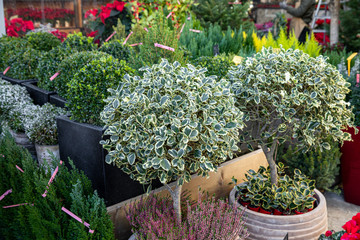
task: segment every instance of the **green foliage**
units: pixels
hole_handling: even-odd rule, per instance
[[[50,91],[54,91],[55,89],[54,82],[49,79],[59,70],[59,66],[62,61],[74,53],[77,52],[75,49],[67,48],[61,45],[56,47],[49,51],[43,54],[39,60],[38,66],[36,70],[35,71],[35,76],[38,81],[37,86],[40,88]]]
[[[78,71],[74,76],[67,84],[68,91],[66,94],[66,98],[68,101],[67,106],[71,114],[71,119],[83,123],[88,123],[101,126],[103,124],[100,120],[100,113],[106,104],[102,101],[109,96],[107,89],[110,88],[116,88],[124,75],[133,73],[133,69],[127,66],[126,61],[119,61],[106,53],[98,57],[94,58],[81,68]]]
[[[211,57],[203,56],[205,57],[200,57],[191,62],[195,66],[207,69],[206,76],[209,76],[214,75],[218,77],[218,79],[220,79],[226,76],[230,67],[235,65],[233,61],[228,57],[224,55],[218,55],[220,56]]]
[[[318,240],[337,240],[341,239],[341,237],[347,232],[344,230],[342,230],[337,232],[333,231],[332,230],[332,235],[331,235],[328,237],[327,238],[325,234],[321,234]]]
[[[56,37],[52,34],[48,32],[35,32],[26,35],[26,39],[28,42],[31,48],[41,51],[49,51],[55,47],[56,47],[61,44],[61,41]]]
[[[222,30],[226,31],[229,27],[232,29],[237,29],[241,27],[241,26],[245,29],[249,28],[252,24],[248,18],[249,1],[243,1],[242,4],[228,4],[229,0],[197,0],[197,5],[192,8],[193,11],[200,20],[201,24],[204,28],[209,28],[213,24],[219,24]]]
[[[206,56],[214,56],[214,46],[218,45],[220,55],[222,53],[229,54],[231,53],[236,54],[240,52],[252,52],[253,46],[253,42],[250,36],[252,31],[252,28],[245,30],[241,27],[233,31],[229,27],[225,33],[223,33],[219,25],[211,25],[206,29],[199,33],[189,31],[193,26],[193,21],[187,22],[181,34],[179,43],[183,47],[189,52],[191,59],[195,59],[199,57]]]
[[[147,30],[150,31],[144,36],[143,45],[134,47],[132,52],[130,56],[129,63],[131,67],[137,70],[144,66],[150,66],[156,64],[160,62],[162,58],[168,59],[170,62],[177,61],[183,64],[184,60],[183,58],[184,53],[179,49],[178,42],[178,33],[174,30],[170,29],[166,21],[167,21],[166,17],[161,14],[163,13],[155,13],[153,26]],[[170,47],[174,49],[174,52],[154,46],[155,43],[161,44]]]
[[[351,75],[348,79],[348,80],[351,84],[351,88],[350,99],[351,106],[353,106],[353,112],[355,115],[355,123],[353,123],[357,126],[360,126],[360,84],[356,82],[357,75],[360,75],[360,57],[358,57],[353,68],[352,69]]]
[[[123,41],[117,40],[113,40],[109,42],[105,42],[99,49],[99,51],[101,51],[111,55],[115,58],[119,60],[123,60],[127,61],[129,57],[130,53],[130,50],[128,46],[127,45],[123,45]]]
[[[346,3],[346,10],[341,10],[340,15],[340,33],[339,35],[341,39],[346,46],[348,51],[358,52],[360,48],[360,18],[359,14],[360,10],[360,0],[351,0],[347,2]]]
[[[106,129],[104,134],[111,137],[100,142],[107,151],[106,162],[115,165],[120,168],[132,178],[143,184],[147,184],[157,178],[163,183],[167,183],[173,180],[178,180],[179,185],[190,181],[192,173],[196,173],[206,177],[210,171],[215,171],[217,166],[229,157],[233,158],[233,151],[237,151],[238,130],[243,127],[242,114],[234,105],[235,103],[226,80],[217,80],[215,76],[205,77],[206,69],[198,69],[191,65],[182,68],[179,62],[170,63],[165,59],[160,64],[156,64],[149,68],[144,68],[143,77],[125,75],[122,82],[117,89],[110,89],[111,96],[106,100],[107,104],[101,114],[101,119],[105,124]]]
[[[77,52],[64,59],[59,65],[58,70],[61,73],[53,80],[54,88],[58,94],[62,97],[66,98],[66,95],[68,91],[68,87],[67,85],[79,71],[79,70],[90,62],[95,59],[98,59],[104,56],[107,56],[108,54],[102,52],[90,51],[84,51],[82,52]]]
[[[279,53],[274,53],[272,48],[265,49],[229,71],[228,77],[233,83],[233,90],[237,98],[237,106],[245,112],[245,120],[253,124],[245,134],[249,134],[249,139],[240,136],[241,141],[248,143],[254,142],[262,146],[266,154],[268,148],[275,149],[277,140],[281,144],[286,141],[291,141],[292,138],[297,139],[299,148],[317,146],[323,149],[330,149],[330,145],[327,141],[327,136],[331,136],[332,140],[341,142],[351,140],[351,135],[342,131],[345,126],[353,126],[353,114],[349,108],[349,103],[344,101],[350,86],[336,69],[321,56],[313,58],[299,50],[290,49],[286,50],[282,49]]]
[[[346,59],[348,54],[347,53],[345,49],[337,51],[327,51],[322,54],[323,56],[328,57],[328,58],[327,62],[331,64],[336,67],[341,63],[342,59]]]
[[[47,103],[42,106],[36,106],[34,110],[31,112],[29,117],[23,122],[26,134],[32,142],[42,145],[54,145],[58,144],[58,140],[57,136],[58,136],[57,130],[56,117],[61,115],[65,115],[67,113],[64,109],[56,107],[50,104],[51,103]]]
[[[16,53],[10,57],[7,64],[11,67],[8,71],[6,75],[16,79],[23,80],[34,79],[35,77],[35,71],[37,67],[39,60],[43,54],[43,51],[36,50],[31,48],[23,48],[19,50]]]
[[[96,49],[98,47],[93,43],[93,39],[94,38],[90,37],[83,36],[81,32],[79,32],[77,33],[69,34],[62,44],[61,45],[65,48],[69,48],[73,50],[80,51],[91,51]]]
[[[16,55],[16,53],[22,49],[27,47],[28,46],[28,42],[23,38],[19,38],[3,36],[4,37],[0,37],[0,57],[1,55],[0,62],[0,70],[1,72],[5,70],[9,66],[9,61],[10,57]]]
[[[292,172],[296,169],[300,169],[303,173],[311,179],[316,180],[316,189],[330,191],[335,182],[335,178],[339,175],[340,168],[340,160],[341,154],[339,144],[334,142],[329,139],[328,141],[331,147],[331,150],[322,150],[322,151],[318,148],[308,151],[304,153],[299,148],[295,146],[291,146],[287,149],[283,148],[279,151],[279,155],[281,160],[285,165],[289,167],[289,171],[287,172]]]
[[[293,171],[294,177],[292,178],[285,174],[284,175],[285,165],[280,162],[277,167],[279,172],[278,181],[278,186],[273,185],[270,180],[270,168],[265,169],[262,165],[257,172],[250,169],[246,175],[246,182],[235,187],[239,198],[241,202],[249,202],[254,207],[261,207],[271,212],[274,209],[279,210],[286,214],[293,215],[295,210],[301,212],[306,212],[314,207],[315,198],[314,197],[315,181],[310,179],[303,174],[300,170],[296,169]],[[237,180],[233,178],[233,182],[236,184]]]
[[[75,169],[71,161],[70,162],[71,169],[59,164],[58,160],[54,162],[54,167],[59,165],[59,170],[55,179],[50,186],[46,197],[42,197],[51,175],[50,171],[46,173],[45,168],[38,168],[28,151],[16,145],[14,141],[9,134],[3,134],[0,138],[0,165],[1,169],[0,174],[1,179],[0,188],[1,193],[12,188],[12,193],[6,196],[1,202],[3,206],[11,205],[21,203],[28,203],[29,205],[20,206],[11,208],[0,208],[0,214],[1,218],[0,225],[0,231],[4,239],[22,239],[26,240],[41,239],[114,239],[113,232],[113,227],[105,207],[104,201],[98,197],[96,193],[93,195],[90,182],[84,174]],[[87,229],[83,224],[76,221],[61,210],[62,205],[85,221],[89,223],[91,229],[95,230],[94,234],[90,234]],[[25,171],[22,173],[14,165],[21,167]]]

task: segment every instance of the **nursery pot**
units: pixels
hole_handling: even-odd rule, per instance
[[[31,79],[27,80],[23,80],[15,79],[5,75],[2,74],[4,73],[0,73],[0,76],[2,79],[7,81],[14,85],[16,85],[14,84],[20,85],[26,82],[35,82],[36,80]]]
[[[354,132],[354,128],[350,128],[344,131],[351,134],[353,141],[345,141],[341,149],[342,154],[341,159],[341,174],[344,193],[344,197],[345,201],[358,205],[360,205],[360,192],[358,186],[359,181],[360,183],[360,132],[355,135]],[[360,127],[356,128],[360,131]]]
[[[270,215],[252,211],[246,208],[239,204],[235,197],[236,191],[235,188],[231,191],[229,199],[230,203],[234,204],[242,210],[244,210],[246,218],[245,225],[250,233],[249,240],[283,240],[285,235],[288,233],[289,239],[294,240],[317,240],[320,235],[327,230],[327,213],[325,196],[315,189],[315,197],[319,203],[312,211],[299,215]]]
[[[65,99],[61,97],[57,94],[53,94],[49,96],[49,102],[54,105],[58,107],[65,108],[66,106],[66,99]]]
[[[14,139],[16,144],[25,148],[29,151],[31,155],[35,156],[36,154],[35,146],[34,145],[29,139],[25,133],[19,133],[12,131],[14,130],[9,130],[10,133]]]
[[[42,105],[49,102],[49,96],[56,93],[53,91],[48,91],[37,87],[37,81],[32,81],[34,82],[26,82],[21,84],[26,88],[30,96],[33,100],[35,104]]]
[[[51,165],[52,159],[52,155],[55,155],[53,156],[57,158],[55,159],[60,159],[59,146],[60,145],[40,145],[35,143],[35,145],[38,161],[40,165],[44,165],[44,161],[45,161],[49,164],[47,165]]]

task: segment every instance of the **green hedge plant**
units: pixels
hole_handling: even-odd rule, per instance
[[[211,57],[206,56],[200,57],[191,62],[194,66],[198,66],[202,68],[206,68],[207,70],[206,75],[209,76],[214,75],[218,77],[220,79],[226,76],[230,68],[235,65],[233,61],[228,56],[223,55],[219,56]]]
[[[0,71],[3,72],[9,66],[9,60],[12,56],[16,55],[18,51],[20,51],[25,48],[28,47],[28,42],[23,38],[17,38],[5,36],[1,37],[0,38],[0,57],[1,55],[0,62]]]
[[[208,172],[216,171],[217,166],[228,158],[233,158],[233,151],[237,151],[238,131],[243,125],[242,120],[242,114],[235,105],[235,101],[226,80],[217,80],[216,76],[205,77],[206,69],[198,69],[191,65],[183,68],[179,62],[170,63],[164,59],[160,63],[144,69],[143,77],[125,75],[118,88],[114,89],[109,89],[111,96],[106,100],[107,104],[101,114],[101,119],[105,124],[106,129],[104,135],[111,138],[100,142],[108,152],[106,159],[107,164],[113,164],[120,168],[132,178],[143,184],[148,184],[157,179],[167,186],[173,199],[175,211],[180,221],[180,201],[181,185],[191,180],[191,175],[196,173],[202,176],[208,176]],[[172,181],[176,181],[176,186],[173,191],[167,184]]]
[[[98,50],[109,54],[120,61],[121,60],[125,60],[126,62],[129,58],[130,52],[129,46],[127,45],[123,45],[124,40],[112,40],[108,42],[105,42]]]
[[[26,35],[26,39],[28,42],[31,48],[41,51],[49,51],[53,48],[61,44],[61,41],[56,37],[52,34],[48,32],[34,32]]]
[[[60,96],[65,98],[68,90],[67,84],[72,80],[76,73],[78,73],[80,69],[89,63],[94,59],[98,59],[104,56],[108,56],[107,54],[102,52],[88,51],[84,51],[82,52],[77,52],[64,59],[59,65],[58,70],[60,73],[53,81],[54,87],[56,91]]]
[[[95,124],[100,126],[103,124],[100,120],[100,113],[104,108],[105,104],[104,100],[109,96],[108,88],[116,88],[124,75],[133,73],[133,69],[128,66],[125,61],[119,61],[108,54],[104,54],[99,58],[95,58],[81,68],[67,84],[68,91],[65,98],[68,100],[67,106],[71,114],[71,119],[83,123]]]
[[[344,128],[353,126],[353,114],[349,107],[349,103],[345,102],[345,97],[349,90],[349,85],[337,70],[321,56],[313,58],[299,50],[290,49],[286,50],[282,49],[279,53],[274,53],[272,48],[264,49],[229,71],[228,77],[233,83],[233,90],[237,99],[237,106],[245,112],[245,120],[248,124],[248,128],[241,137],[241,142],[261,146],[265,154],[271,170],[271,183],[277,185],[277,172],[274,159],[277,145],[296,138],[297,146],[306,150],[314,146],[329,150],[331,147],[327,140],[328,135],[334,141],[344,142],[351,139],[350,134],[342,131]]]
[[[69,48],[78,51],[91,51],[97,49],[97,46],[93,43],[93,39],[94,38],[90,37],[83,36],[81,32],[79,32],[77,33],[69,34],[65,40],[63,41],[61,45],[65,48]]]

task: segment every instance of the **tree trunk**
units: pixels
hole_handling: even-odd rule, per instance
[[[329,6],[329,7],[331,14],[330,33],[330,44],[333,45],[339,42],[339,20],[340,4],[340,0],[331,0]]]
[[[172,189],[168,184],[164,184],[168,189],[169,192],[172,198],[173,202],[173,207],[178,221],[181,222],[181,197],[182,185],[179,185],[179,179],[176,184],[175,189]]]
[[[263,147],[262,148],[266,157],[268,163],[270,168],[271,183],[276,186],[277,186],[278,182],[277,168],[276,164],[274,160],[274,153],[277,145],[276,141],[274,141],[269,149],[266,145],[261,146]]]

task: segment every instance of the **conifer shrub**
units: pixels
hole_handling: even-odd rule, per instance
[[[47,190],[47,184],[51,175],[50,171],[46,172],[44,167],[39,168],[27,150],[17,145],[12,138],[9,133],[2,132],[0,139],[0,165],[1,169],[0,174],[1,179],[0,188],[1,194],[11,188],[13,192],[6,196],[1,202],[0,214],[1,218],[0,225],[0,231],[4,239],[22,239],[26,240],[39,239],[114,239],[113,230],[113,226],[105,207],[104,200],[98,197],[97,192],[93,193],[90,182],[84,174],[78,171],[70,160],[70,168],[60,164],[58,160],[54,161],[54,167],[59,166],[59,169],[54,180]],[[89,229],[62,211],[61,207],[65,207],[85,221],[90,224],[90,229],[94,230],[93,234],[89,233]],[[27,203],[27,205],[9,208],[2,207],[20,203]],[[48,192],[45,198],[42,195],[46,189]],[[16,167],[17,164],[24,172],[20,172]]]
[[[83,123],[95,124],[100,126],[103,124],[100,120],[100,113],[103,109],[105,105],[104,99],[106,99],[109,95],[108,88],[116,88],[122,80],[123,76],[126,74],[131,74],[135,71],[128,66],[124,60],[119,61],[110,55],[103,53],[99,58],[95,58],[78,70],[78,71],[74,76],[67,84],[67,88],[68,90],[65,96],[68,101],[67,106],[71,114],[71,119]]]
[[[38,65],[39,60],[41,57],[43,53],[43,51],[36,50],[31,48],[23,48],[15,52],[15,54],[10,57],[7,63],[7,65],[11,67],[8,71],[6,75],[16,79],[23,80],[34,79],[35,77],[35,71]]]
[[[60,73],[53,81],[55,91],[62,97],[66,98],[66,95],[68,90],[67,83],[71,81],[76,73],[83,67],[94,59],[98,59],[102,57],[107,55],[106,53],[94,51],[83,51],[81,52],[77,52],[64,59],[59,65],[58,70]]]
[[[69,48],[78,51],[91,51],[97,49],[97,46],[93,43],[93,39],[94,38],[90,37],[83,36],[81,32],[79,32],[77,33],[69,34],[65,40],[63,41],[61,45],[65,48]]]
[[[360,18],[359,14],[360,10],[360,1],[358,0],[351,0],[347,2],[346,3],[346,9],[340,11],[340,32],[339,34],[340,38],[347,48],[348,51],[352,51],[355,52],[359,51],[360,47]]]
[[[52,34],[48,32],[34,32],[26,35],[26,39],[28,42],[31,48],[41,51],[49,51],[53,48],[56,47],[61,44],[61,42],[57,37]]]
[[[113,40],[109,42],[105,42],[98,50],[109,54],[120,61],[120,60],[124,60],[127,61],[129,57],[130,51],[129,47],[127,45],[123,45],[123,41],[117,40]]]
[[[60,64],[64,59],[77,52],[76,48],[73,49],[69,48],[65,48],[64,46],[60,45],[47,52],[44,53],[39,60],[38,66],[36,70],[35,71],[35,76],[38,81],[37,86],[41,88],[49,91],[53,91],[55,90],[54,81],[49,80],[58,70],[59,72],[59,66]]]
[[[339,144],[329,139],[328,141],[331,147],[330,151],[325,149],[321,150],[318,148],[304,152],[295,145],[290,145],[288,149],[281,148],[279,152],[280,160],[288,167],[287,172],[290,173],[294,172],[295,169],[299,169],[304,174],[311,179],[316,181],[316,189],[322,190],[331,191],[331,187],[335,184],[336,176],[338,176],[340,172],[340,160],[341,154]]]

